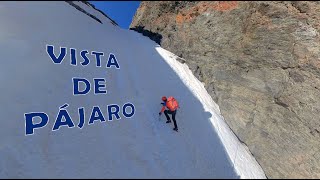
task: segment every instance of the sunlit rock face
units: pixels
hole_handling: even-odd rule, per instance
[[[131,28],[148,36],[167,49],[183,58],[198,79],[202,81],[212,98],[219,104],[222,114],[229,125],[241,140],[246,144],[269,178],[320,178],[320,140],[320,117],[320,40],[319,36],[320,26],[320,3],[299,1],[293,2],[244,2],[229,1],[225,2],[188,2],[172,1],[170,2],[142,2],[131,24]]]

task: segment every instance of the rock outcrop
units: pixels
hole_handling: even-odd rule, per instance
[[[141,32],[145,32],[151,39],[156,40],[163,47],[183,58],[198,79],[202,81],[210,95],[219,105],[224,118],[240,140],[246,144],[269,178],[320,178],[320,44],[320,2],[289,1],[285,2],[258,1],[260,2],[230,1],[226,2],[178,1],[151,2],[143,1],[136,13],[130,27]]]

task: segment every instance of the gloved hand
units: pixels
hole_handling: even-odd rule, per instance
[[[165,103],[160,103],[163,105],[165,105]]]
[[[161,114],[161,112],[159,112],[159,117]]]

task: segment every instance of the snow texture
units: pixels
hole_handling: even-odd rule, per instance
[[[0,67],[1,116],[0,137],[0,178],[265,178],[263,171],[256,161],[230,130],[220,113],[219,108],[206,91],[202,83],[197,80],[186,65],[178,62],[175,55],[163,49],[148,38],[132,31],[122,29],[111,24],[110,20],[92,8],[80,2],[75,3],[101,20],[103,25],[65,2],[40,2],[0,2],[0,47],[2,63]],[[97,121],[89,126],[87,118],[83,128],[78,128],[78,108],[85,107],[86,118],[90,115],[93,106],[99,106],[106,118],[107,105],[112,104],[122,105],[128,101],[135,105],[136,111],[134,117],[104,122]],[[106,78],[107,94],[93,94],[93,90],[87,95],[73,96],[72,77],[83,77],[92,82],[92,78]],[[178,132],[173,131],[173,124],[166,124],[164,114],[160,118],[158,114],[161,108],[160,102],[163,95],[175,97],[181,106],[177,113]],[[78,59],[80,50],[104,52],[102,67],[96,67],[93,55],[88,55],[91,64],[84,66],[70,66],[70,48],[76,48]],[[31,112],[46,112],[50,119],[46,126],[35,130],[33,135],[25,135],[25,122],[24,113]],[[70,104],[67,109],[75,125],[72,129],[62,125],[57,131],[52,131],[59,108],[66,103]],[[67,55],[61,64],[53,64],[46,51],[46,44],[55,45],[55,53],[59,54],[59,46],[67,47]],[[116,54],[120,69],[104,67],[109,53]]]

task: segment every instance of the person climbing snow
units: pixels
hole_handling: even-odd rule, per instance
[[[167,119],[166,123],[171,123],[171,122],[170,118],[168,114],[170,114],[172,115],[172,119],[174,123],[174,127],[173,130],[178,131],[178,129],[175,117],[176,115],[177,110],[179,107],[179,105],[177,101],[174,97],[170,96],[167,100],[166,96],[163,96],[162,99],[163,103],[161,103],[163,106],[160,112],[159,111],[159,115],[160,117],[163,111]],[[168,110],[165,110],[167,106]]]

